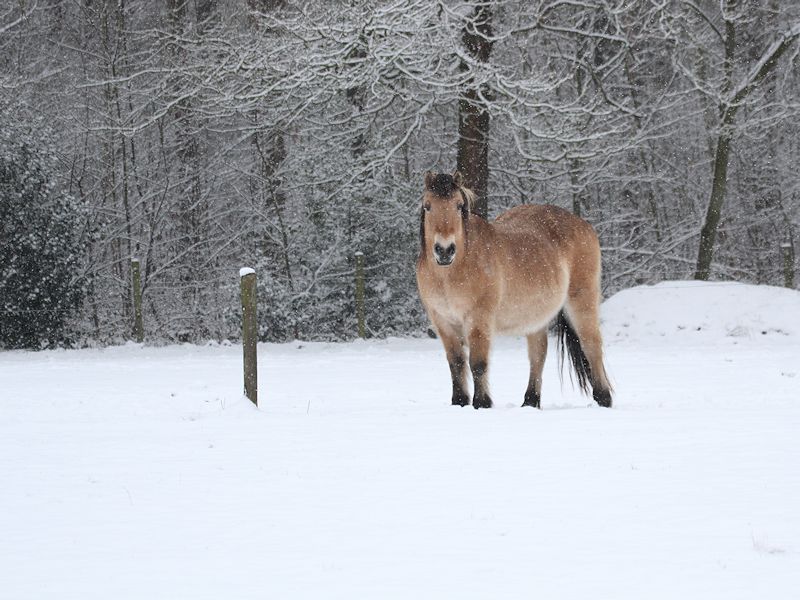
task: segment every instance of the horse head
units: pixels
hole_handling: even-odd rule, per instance
[[[472,192],[464,187],[461,174],[457,171],[452,174],[441,173],[437,174],[430,171],[425,174],[425,186],[420,214],[421,252],[426,255],[429,249],[436,263],[441,266],[448,266],[453,264],[459,254],[459,250],[463,251],[466,245],[467,223],[473,198]]]

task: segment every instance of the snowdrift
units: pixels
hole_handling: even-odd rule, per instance
[[[601,308],[602,328],[607,342],[644,339],[653,337],[676,338],[688,341],[708,342],[728,338],[733,340],[763,336],[796,340],[800,335],[800,292],[783,288],[727,282],[669,281],[650,286],[640,286],[621,291],[606,301]]]

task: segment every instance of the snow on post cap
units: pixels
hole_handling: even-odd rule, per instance
[[[240,277],[243,277],[247,275],[254,274],[255,274],[255,270],[249,267],[244,267],[240,269],[239,273]]]
[[[361,251],[356,251],[355,254],[355,256],[364,256],[364,253]]]
[[[140,261],[141,260],[137,257],[134,256],[130,259],[132,263],[139,263]]]

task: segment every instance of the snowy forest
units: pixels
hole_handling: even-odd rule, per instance
[[[146,340],[156,342],[236,339],[240,328],[239,267],[250,266],[258,272],[259,332],[261,340],[344,339],[356,336],[354,253],[365,253],[367,334],[376,337],[425,332],[426,322],[414,281],[423,175],[428,169],[451,172],[458,167],[478,197],[476,212],[490,217],[521,203],[553,203],[581,215],[597,229],[603,249],[603,291],[607,295],[627,287],[670,279],[727,280],[793,286],[800,213],[800,2],[772,0],[318,0],[297,2],[286,0],[15,0],[1,3],[0,23],[0,346],[13,348],[114,343],[130,339],[133,324],[131,258],[140,259]]]

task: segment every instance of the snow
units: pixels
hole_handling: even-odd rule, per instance
[[[751,286],[735,283],[693,282],[666,282],[652,286],[641,286],[622,291],[603,304],[603,314],[606,336],[616,340],[625,339],[636,341],[651,337],[660,338],[670,344],[702,340],[710,344],[724,337],[788,336],[795,342],[800,339],[800,304],[797,291],[769,286]]]
[[[800,565],[800,440],[799,293],[776,288],[672,282],[624,291],[606,302],[602,310],[609,370],[616,384],[615,409],[600,409],[559,381],[552,354],[545,368],[542,411],[520,408],[527,374],[524,340],[500,340],[494,349],[490,375],[496,410],[449,407],[450,376],[438,341],[396,339],[345,344],[259,344],[259,410],[241,396],[241,348],[234,345],[150,347],[133,344],[99,350],[0,353],[0,474],[0,576],[4,599],[73,598],[522,598],[709,599],[796,598]]]
[[[240,269],[239,273],[240,277],[243,277],[250,274],[255,274],[255,270],[252,268],[248,267],[244,267]]]

